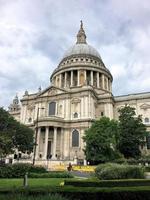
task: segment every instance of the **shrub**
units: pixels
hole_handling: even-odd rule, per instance
[[[60,196],[62,195],[57,194],[41,195],[36,197],[34,196],[26,196],[18,194],[14,195],[15,194],[11,195],[0,195],[0,199],[3,200],[11,200],[9,199],[14,200],[67,200],[67,198]]]
[[[12,165],[3,165],[1,166],[0,167],[0,178],[12,178]]]
[[[145,171],[146,172],[150,172],[150,166],[146,166],[144,167]]]
[[[140,163],[144,165],[146,164],[144,163],[146,163],[150,164],[150,158],[148,158],[144,157],[146,158],[141,158],[137,161]]]
[[[127,158],[126,162],[131,165],[136,165],[140,162],[136,159],[132,158],[128,159]]]
[[[116,159],[112,161],[113,163],[122,164],[126,163],[128,161],[124,158],[118,158],[120,159]]]
[[[31,164],[17,163],[12,165],[9,164],[0,166],[0,178],[19,178],[23,177],[27,172],[31,173],[30,172],[42,173],[40,172],[44,173],[47,172],[45,168],[41,167],[33,166]]]
[[[78,187],[110,187],[108,188],[113,187],[125,187],[146,186],[150,186],[150,180],[146,179],[135,179],[119,180],[100,180],[102,181],[98,180],[76,180],[72,179],[74,180],[66,180],[64,181],[64,185],[68,185]]]
[[[98,179],[106,180],[117,179],[137,179],[144,178],[144,168],[140,166],[133,165],[129,165],[125,164],[124,165],[108,163],[109,164],[102,164],[98,166],[95,170],[95,174]]]
[[[73,200],[90,200],[92,199],[97,200],[101,199],[102,200],[123,200],[121,199],[134,200],[149,200],[150,188],[149,186],[141,187],[121,187],[109,188],[85,187],[75,187],[71,186],[61,187],[48,187],[50,186],[44,187],[40,186],[41,187],[16,188],[10,189],[4,188],[0,190],[0,199],[3,200],[1,197],[1,193],[5,194],[5,198],[9,193],[9,195],[11,195],[9,199],[15,200],[40,200],[37,198],[43,197],[42,198],[41,200],[46,200],[43,198],[44,197],[48,200],[53,200],[47,197],[47,195],[51,196],[56,193]],[[22,198],[21,199],[13,198],[18,195],[20,194]],[[6,199],[4,200],[8,200],[8,199],[4,198]],[[56,199],[59,200],[59,199],[60,198]]]
[[[24,177],[25,174],[30,171],[31,165],[29,164],[25,164],[19,163],[17,164],[18,163],[14,164],[10,167],[12,167],[12,171],[11,174],[12,172],[12,177],[18,178],[23,177]]]
[[[34,173],[47,173],[47,172],[46,168],[45,168],[41,166],[35,166],[31,165],[29,172]]]
[[[42,174],[36,173],[29,173],[29,177],[32,178],[73,178],[73,175],[71,173],[67,172],[49,172],[47,173],[40,173]]]

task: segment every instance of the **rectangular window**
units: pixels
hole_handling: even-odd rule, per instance
[[[55,115],[56,107],[56,102],[52,102],[50,103],[49,104],[49,117],[51,115]]]

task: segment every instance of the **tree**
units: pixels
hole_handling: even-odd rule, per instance
[[[118,125],[117,121],[113,120],[110,120],[110,119],[106,117],[102,117],[102,118],[93,122],[91,127],[87,130],[85,131],[85,135],[83,138],[84,142],[86,143],[84,151],[85,151],[86,159],[88,160],[96,163],[109,161],[115,159],[117,156],[118,158],[118,153],[116,150],[116,146],[118,139],[119,135],[118,134]]]
[[[145,125],[142,122],[141,116],[137,116],[136,118],[135,108],[133,108],[129,106],[126,105],[125,107],[119,110],[119,115],[120,113],[119,119],[119,123],[120,137],[119,141],[118,146],[119,151],[123,154],[125,158],[136,158],[140,156],[141,155],[140,146],[140,145],[144,143],[146,135],[147,134]]]
[[[9,113],[2,108],[0,108],[0,152],[1,156],[5,156],[14,152],[15,149],[17,149],[22,152],[27,152],[25,151],[31,152],[33,148],[33,130],[22,124],[21,124],[14,119]]]

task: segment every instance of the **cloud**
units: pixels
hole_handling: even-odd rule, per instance
[[[76,39],[76,34],[79,28],[79,20],[83,20],[88,43],[94,46],[99,51],[104,62],[114,76],[113,87],[113,91],[114,95],[126,94],[134,92],[149,91],[150,61],[149,53],[150,51],[150,0],[128,0],[124,1],[116,0],[107,0],[103,1],[89,0],[65,0],[61,1],[43,0],[6,0],[0,0],[0,106],[6,107],[10,104],[13,97],[18,92],[20,98],[26,89],[30,92],[36,92],[39,86],[46,87],[49,85],[49,78],[52,72],[57,66],[63,56],[65,50],[75,43]]]

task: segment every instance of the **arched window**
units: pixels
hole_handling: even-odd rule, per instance
[[[144,121],[145,123],[149,123],[149,118],[145,118]]]
[[[56,102],[53,102],[49,103],[49,115],[55,115],[56,107]]]
[[[74,131],[73,129],[72,136],[72,147],[79,147],[79,132],[75,129]]]
[[[59,105],[59,110],[58,111],[61,116],[62,114],[62,105]]]
[[[78,118],[78,113],[76,111],[74,114],[74,118]]]
[[[28,120],[28,122],[32,122],[32,118],[30,117]]]

